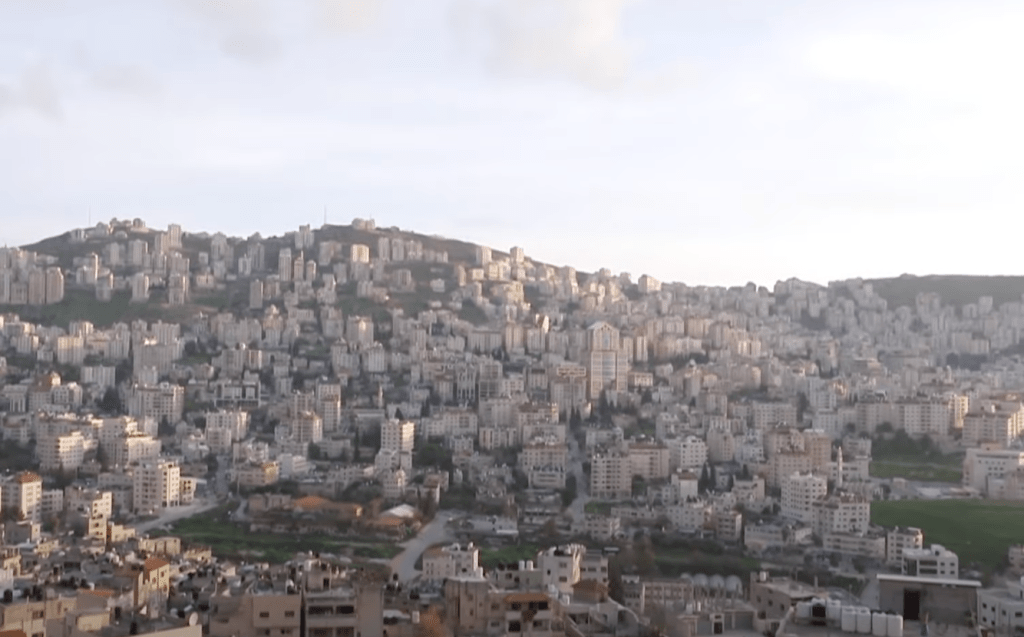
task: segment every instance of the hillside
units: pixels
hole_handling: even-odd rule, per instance
[[[111,302],[96,301],[92,290],[79,288],[69,281],[65,299],[59,304],[43,306],[0,306],[0,312],[15,312],[27,319],[46,325],[66,326],[72,320],[88,320],[101,327],[138,318],[182,320],[199,312],[207,313],[230,310],[246,313],[247,283],[244,279],[220,284],[215,290],[194,290],[188,305],[177,307],[166,306],[166,291],[153,287],[150,302],[141,304],[130,303],[128,292],[118,291]],[[428,281],[437,278],[452,280],[457,264],[469,267],[475,263],[477,244],[401,230],[395,227],[361,230],[349,225],[326,225],[315,230],[316,242],[332,240],[343,244],[364,243],[375,255],[379,237],[394,237],[422,242],[424,249],[448,252],[448,263],[420,263],[410,262],[388,264],[387,271],[402,268],[410,271],[415,282],[415,290],[393,293],[386,303],[380,304],[365,298],[357,298],[353,281],[338,287],[338,306],[345,312],[386,316],[389,310],[399,308],[412,315],[427,308],[430,302],[447,300],[448,294],[432,292]],[[60,266],[67,271],[73,270],[75,261],[91,253],[102,254],[105,247],[114,241],[124,245],[127,240],[138,238],[152,244],[151,230],[128,231],[127,236],[89,238],[83,241],[72,241],[70,231],[44,239],[21,248],[57,257]],[[211,234],[183,231],[181,253],[197,264],[200,252],[209,250]],[[291,235],[261,237],[268,266],[276,264],[279,251],[284,247],[295,248]],[[486,323],[487,317],[475,306],[467,304],[460,313],[461,318],[477,324]],[[236,257],[245,253],[247,239],[229,236],[228,241],[235,249]],[[130,275],[132,268],[124,266],[115,269],[115,275]],[[492,249],[492,255],[497,258],[507,257],[508,253]],[[315,249],[306,258],[317,258]]]
[[[904,305],[913,307],[917,293],[937,293],[941,296],[943,303],[958,306],[977,302],[980,296],[991,296],[995,307],[1007,302],[1020,302],[1024,293],[1024,276],[933,275],[921,276],[904,275],[895,278],[864,280],[873,285],[875,293],[886,300],[890,309],[894,309]]]

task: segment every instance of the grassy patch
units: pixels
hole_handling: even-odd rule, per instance
[[[209,546],[215,556],[229,558],[257,558],[276,563],[284,562],[294,557],[297,552],[309,551],[320,552],[339,552],[347,546],[352,546],[354,556],[371,559],[390,559],[402,550],[391,544],[354,545],[336,537],[317,534],[297,535],[249,532],[244,526],[233,523],[228,518],[233,507],[225,506],[176,522],[172,528],[172,533],[191,543]]]
[[[518,545],[507,546],[497,549],[490,549],[482,548],[480,552],[480,563],[487,568],[493,568],[500,563],[515,563],[524,560],[535,560],[539,548],[535,545],[531,544],[522,544]]]
[[[992,296],[995,307],[1007,302],[1019,302],[1024,291],[1024,276],[980,276],[958,275],[937,275],[920,277],[906,275],[896,278],[868,280],[875,292],[887,301],[889,309],[893,310],[902,305],[914,307],[917,294],[934,292],[940,294],[943,303],[958,306],[968,303],[976,303],[981,296]]]
[[[870,475],[877,478],[903,478],[916,481],[933,482],[960,483],[962,479],[962,471],[957,468],[929,463],[871,462],[869,467]]]
[[[996,570],[1005,562],[1009,545],[1022,542],[1024,523],[1024,505],[986,500],[903,500],[872,502],[871,523],[887,526],[913,526],[923,529],[926,544],[937,543],[957,553],[962,567],[976,563],[989,570]]]
[[[118,322],[129,323],[135,319],[155,320],[159,319],[169,322],[182,322],[194,314],[197,309],[191,306],[182,306],[170,307],[153,300],[143,303],[132,303],[130,293],[125,291],[115,292],[109,302],[97,301],[94,291],[70,289],[66,291],[65,297],[60,303],[41,306],[24,306],[0,305],[0,312],[14,312],[24,319],[46,325],[56,325],[66,328],[71,321],[83,320],[92,322],[97,327],[108,327]]]
[[[584,506],[585,513],[592,514],[608,515],[611,514],[612,504],[608,502],[594,501],[588,501]]]
[[[470,302],[464,302],[458,313],[459,318],[475,325],[484,325],[488,323],[488,318],[485,312],[474,304]]]

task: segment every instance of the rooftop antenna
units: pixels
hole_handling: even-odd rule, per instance
[[[91,205],[88,209],[88,226],[91,226]]]
[[[323,225],[326,226],[327,224],[327,206],[325,203],[324,208]]]

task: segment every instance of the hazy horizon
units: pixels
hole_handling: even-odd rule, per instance
[[[602,267],[697,285],[767,285],[793,277],[813,282],[945,272],[979,275],[1018,272],[1015,242],[1024,195],[1016,185],[1024,162],[1015,151],[1024,134],[1018,113],[1024,94],[1010,78],[1024,46],[1015,35],[1024,24],[1024,6],[1009,2],[845,2],[637,0],[426,0],[412,5],[391,0],[163,0],[151,3],[103,0],[81,5],[60,0],[0,0],[0,169],[4,173],[0,244],[27,245],[92,220],[141,217],[154,227],[176,222],[191,231],[276,235],[310,223],[348,224],[355,217],[503,249],[517,244],[539,261],[591,271]]]

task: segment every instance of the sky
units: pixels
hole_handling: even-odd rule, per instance
[[[1018,67],[1024,55],[1024,2],[886,0],[288,0],[0,0],[0,244],[21,245],[99,220],[141,217],[156,228],[176,221],[192,231],[277,235],[303,224],[348,223],[355,218],[507,249],[518,244],[535,260],[591,271],[601,268],[698,285],[770,284],[793,277],[811,281],[937,273],[1022,274],[1018,245],[1024,225],[1024,81]]]

